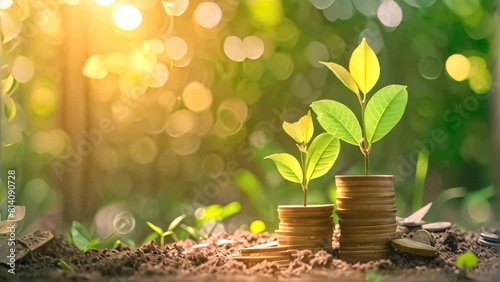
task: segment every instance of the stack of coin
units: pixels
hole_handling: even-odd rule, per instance
[[[497,234],[486,232],[484,232],[480,234],[480,237],[478,241],[480,245],[498,248],[500,248],[500,236],[496,235]]]
[[[395,195],[393,185],[392,176],[336,176],[337,194],[337,213],[341,231],[341,235],[339,241],[339,258],[349,262],[366,261],[381,259],[385,259],[389,257],[390,247],[391,240],[395,239],[397,230],[396,217]]]
[[[291,254],[294,251],[289,251],[287,247],[273,246],[269,244],[264,244],[251,247],[241,249],[241,256],[234,256],[233,259],[240,262],[244,263],[249,268],[254,266],[259,263],[266,261],[276,263],[280,267],[286,267],[290,264],[291,258]]]
[[[334,225],[332,216],[334,206],[330,204],[328,205],[315,205],[309,206],[289,205],[279,206],[278,210],[280,222],[279,228],[276,232],[279,246],[285,246],[290,249],[309,249],[315,251],[324,248],[331,248]]]

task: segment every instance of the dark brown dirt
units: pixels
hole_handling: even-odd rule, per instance
[[[191,281],[211,281],[215,280],[230,281],[274,280],[319,281],[326,280],[355,281],[458,281],[466,279],[455,266],[455,261],[458,255],[469,250],[474,252],[479,258],[479,262],[469,277],[481,278],[486,281],[498,281],[500,266],[498,249],[482,246],[477,243],[481,229],[474,232],[463,232],[456,228],[440,233],[432,233],[440,256],[430,259],[404,254],[392,253],[390,259],[363,263],[349,264],[336,258],[335,239],[333,252],[321,251],[315,254],[307,250],[297,252],[288,268],[280,269],[272,263],[265,262],[248,269],[241,263],[232,260],[231,256],[239,253],[239,249],[275,240],[275,236],[267,233],[257,235],[244,231],[237,231],[232,235],[221,233],[200,243],[208,243],[207,247],[192,249],[197,243],[190,239],[160,248],[153,241],[137,249],[121,246],[113,250],[101,250],[82,253],[59,236],[41,248],[17,262],[16,275],[9,274],[5,265],[0,266],[0,281],[49,281],[102,280],[125,281],[145,280],[154,281],[176,280]],[[71,265],[71,270],[63,269],[57,265],[61,259]],[[218,247],[217,242],[221,239],[231,239],[235,242]],[[487,231],[499,234],[500,230],[491,228]]]

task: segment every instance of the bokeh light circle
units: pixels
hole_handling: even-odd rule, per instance
[[[421,59],[418,66],[419,70],[419,73],[425,78],[431,80],[438,78],[442,71],[442,66],[443,68],[441,61],[437,58],[432,56],[428,56]]]
[[[243,42],[239,37],[233,36],[229,36],[225,39],[224,43],[224,47],[223,45],[224,52],[228,58],[232,60],[237,62],[241,62],[245,60],[246,56],[246,54]]]
[[[0,10],[6,10],[10,8],[12,6],[13,2],[12,0],[4,0],[0,1]]]
[[[130,212],[126,211],[122,211],[115,216],[113,220],[113,226],[115,231],[119,234],[127,234],[131,232],[135,228],[136,222],[134,217]]]
[[[318,68],[318,67],[322,67],[324,66],[318,62],[323,61],[328,61],[329,57],[329,53],[327,48],[323,43],[316,41],[311,41],[306,48],[305,54],[308,61],[312,66]]]
[[[21,83],[25,83],[31,80],[35,72],[35,68],[33,63],[29,58],[22,56],[18,56],[15,60],[13,65],[12,72],[13,75],[16,80]]]
[[[158,149],[156,144],[151,138],[147,137],[143,137],[132,144],[130,148],[130,155],[133,161],[140,164],[148,164],[152,162],[156,157],[158,153]]]
[[[166,40],[165,45],[165,49],[167,56],[173,60],[177,60],[181,59],[186,55],[188,50],[188,46],[185,40],[180,37],[176,36],[173,36]]]
[[[212,102],[212,92],[207,88],[199,82],[193,81],[188,84],[184,89],[182,95],[183,102],[186,107],[191,110],[195,112],[199,112],[203,111],[207,109],[211,106]]]
[[[262,40],[258,37],[256,36],[248,36],[243,39],[243,47],[245,52],[245,56],[250,59],[254,60],[259,58],[260,57],[261,57],[264,52],[264,44]]]
[[[139,9],[129,4],[125,4],[118,7],[115,11],[113,17],[115,23],[120,29],[128,31],[136,29],[142,22],[142,14]]]
[[[463,55],[459,54],[454,54],[447,58],[445,65],[447,73],[451,76],[450,77],[457,81],[462,81],[466,79],[469,73],[470,67],[470,63],[468,59]]]
[[[392,28],[399,26],[403,18],[403,15],[401,7],[394,1],[392,0],[388,0],[390,1],[383,1],[380,5],[377,11],[377,16],[381,23],[388,27],[394,27]]]
[[[179,16],[183,14],[187,9],[189,5],[189,0],[163,0],[162,3],[164,8],[168,15]]]
[[[95,0],[96,3],[101,6],[106,7],[110,6],[116,1],[114,0]]]
[[[204,2],[199,4],[194,13],[194,17],[196,21],[201,27],[206,28],[212,28],[216,26],[220,21],[222,17],[222,12],[220,6],[213,2]]]

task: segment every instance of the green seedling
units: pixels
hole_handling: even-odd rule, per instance
[[[462,254],[457,257],[456,264],[457,267],[462,270],[467,270],[471,269],[476,266],[478,262],[478,258],[477,257],[473,252],[469,251],[467,252]]]
[[[473,252],[469,251],[458,256],[456,262],[456,266],[460,269],[460,273],[459,275],[463,277],[467,277],[471,273],[467,273],[478,264],[478,258]]]
[[[57,264],[61,269],[67,270],[73,272],[74,272],[74,271],[70,265],[65,261],[63,260],[59,260]]]
[[[119,242],[115,233],[112,234],[102,241],[97,238],[95,238],[93,232],[88,230],[85,226],[80,223],[76,221],[73,221],[70,230],[69,237],[72,243],[80,250],[85,253],[86,252],[93,249],[112,249],[118,246]]]
[[[303,205],[307,206],[307,192],[310,181],[327,173],[331,168],[337,159],[340,149],[340,143],[338,138],[331,134],[327,133],[323,133],[319,135],[309,144],[312,138],[314,131],[314,127],[310,111],[308,114],[300,118],[297,122],[293,123],[283,122],[283,128],[286,133],[297,142],[297,147],[300,153],[300,162],[293,156],[286,153],[274,154],[266,157],[265,159],[270,159],[274,161],[280,174],[287,180],[296,183],[300,183],[303,193]]]
[[[144,242],[146,243],[159,237],[160,237],[160,246],[163,246],[165,241],[165,237],[169,236],[170,235],[176,242],[179,241],[178,237],[174,230],[186,216],[184,213],[183,215],[179,216],[172,221],[169,225],[167,230],[165,231],[161,228],[148,221],[146,223],[154,232],[149,235],[145,240]]]
[[[371,270],[366,273],[366,277],[365,278],[366,282],[379,282],[383,281],[383,275],[382,275],[376,271],[375,270]]]
[[[409,97],[405,85],[393,85],[385,86],[375,93],[371,99],[367,102],[367,95],[377,82],[380,75],[380,68],[377,56],[363,38],[360,45],[353,52],[349,64],[349,71],[342,66],[331,62],[320,62],[331,70],[344,85],[356,95],[361,109],[361,126],[355,115],[348,107],[341,103],[333,100],[322,100],[313,102],[311,107],[317,115],[320,125],[329,133],[348,143],[359,147],[365,159],[365,174],[370,175],[369,155],[371,151],[372,144],[384,137],[400,120],[404,112]]]
[[[223,206],[216,204],[207,206],[197,210],[196,215],[196,226],[198,229],[196,234],[200,234],[203,237],[208,238],[213,232],[218,225],[228,218],[235,215],[239,213],[241,209],[241,203],[235,201]],[[208,232],[203,232],[203,227],[208,225],[215,220],[215,224],[213,224]],[[187,232],[191,231],[184,228]]]

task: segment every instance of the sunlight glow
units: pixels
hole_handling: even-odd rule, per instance
[[[115,23],[120,29],[125,30],[133,30],[137,28],[142,22],[142,14],[138,9],[131,5],[122,5],[115,10],[113,17]]]
[[[106,7],[110,6],[111,5],[116,1],[114,0],[95,0],[96,3],[101,6]]]
[[[216,26],[220,21],[222,17],[222,12],[220,7],[216,3],[210,2],[203,2],[197,7],[195,12],[194,17],[196,21],[201,27],[206,28],[212,28]]]
[[[0,10],[6,10],[10,8],[12,6],[13,2],[12,0],[4,0],[0,1]]]
[[[464,56],[460,54],[454,54],[449,57],[446,61],[445,66],[446,66],[446,70],[450,76],[452,78],[457,81],[462,81],[466,79],[469,73],[470,67],[470,63],[468,59]]]

